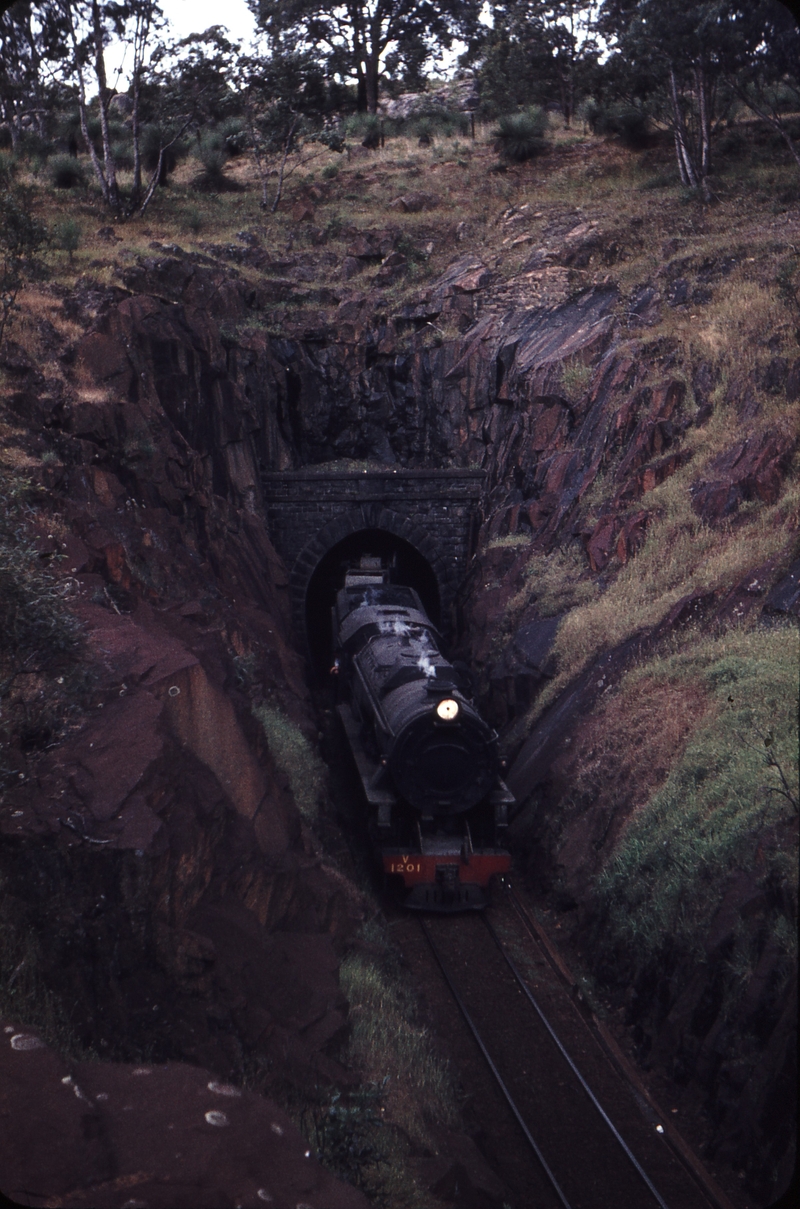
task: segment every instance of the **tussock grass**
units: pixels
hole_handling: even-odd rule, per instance
[[[597,597],[599,590],[595,581],[586,577],[586,558],[579,544],[571,544],[564,547],[559,547],[550,554],[536,554],[531,557],[524,570],[525,585],[508,602],[506,620],[510,623],[527,606],[535,604],[537,615],[544,618],[587,605]]]
[[[313,823],[318,817],[320,799],[325,790],[327,773],[325,765],[310,743],[295,724],[276,708],[264,705],[255,708],[254,713],[264,730],[271,754],[279,770],[288,778],[295,803],[306,822]]]
[[[428,1029],[416,1022],[416,1006],[397,973],[391,970],[386,951],[381,962],[357,952],[350,954],[340,966],[340,984],[350,1004],[351,1035],[349,1056],[371,1082],[381,1083],[389,1074],[387,1089],[387,1113],[411,1138],[421,1142],[426,1138],[426,1120],[452,1124],[456,1117],[455,1093],[447,1065],[436,1052]]]
[[[456,1125],[458,1120],[455,1093],[448,1067],[436,1051],[431,1033],[418,1022],[417,1004],[402,974],[386,926],[374,919],[361,928],[365,949],[352,951],[340,965],[338,981],[350,1004],[350,1034],[343,1060],[360,1073],[361,1084],[354,1092],[326,1094],[318,1104],[304,1105],[296,1117],[322,1163],[339,1176],[363,1189],[372,1204],[390,1209],[433,1209],[440,1202],[423,1188],[409,1168],[408,1159],[430,1144],[431,1124]]]
[[[748,870],[768,893],[769,928],[784,957],[787,972],[796,956],[797,862],[788,830],[798,813],[797,711],[799,637],[795,626],[768,629],[739,630],[715,638],[692,635],[681,647],[630,672],[621,685],[621,693],[633,696],[647,683],[697,683],[712,702],[664,784],[630,820],[613,857],[596,881],[603,922],[596,938],[600,957],[622,952],[635,977],[669,945],[692,961],[703,958],[705,937],[732,874]],[[732,977],[752,970],[753,955],[743,940],[728,960]]]
[[[89,1060],[98,1057],[97,1053],[81,1044],[71,1027],[62,1004],[47,986],[42,971],[44,962],[40,938],[32,928],[16,917],[10,906],[2,879],[0,879],[0,1017],[17,1025],[36,1029],[44,1041],[62,1055],[80,1060]]]

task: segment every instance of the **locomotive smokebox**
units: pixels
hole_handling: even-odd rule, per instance
[[[431,700],[417,704],[416,717],[404,717],[388,763],[392,779],[405,800],[424,815],[456,814],[471,809],[489,793],[499,775],[499,765],[492,737],[486,725],[465,702],[454,695],[442,699],[459,705],[458,712],[452,720],[442,720],[437,712],[436,693],[431,693]],[[399,709],[392,720],[410,712]]]

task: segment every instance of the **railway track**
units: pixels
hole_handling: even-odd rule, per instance
[[[529,1171],[516,1159],[511,1183],[514,1209],[679,1209],[732,1209],[723,1193],[674,1148],[674,1130],[615,1068],[580,1014],[569,1007],[569,995],[553,980],[548,955],[539,948],[534,931],[527,928],[524,907],[508,893],[500,904],[479,916],[420,917],[420,926],[437,965],[513,1119],[519,1144],[530,1152]]]

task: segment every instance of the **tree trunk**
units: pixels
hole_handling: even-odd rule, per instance
[[[139,74],[135,72],[133,80],[132,138],[133,146],[133,175],[132,200],[133,207],[137,203],[141,192],[141,168],[140,125],[139,115],[140,107],[140,85]]]
[[[107,189],[107,202],[116,211],[119,207],[119,198],[115,164],[111,147],[108,120],[108,111],[110,100],[110,92],[108,88],[104,58],[103,35],[104,34],[98,0],[92,0],[92,22],[95,58],[95,71],[98,83],[98,96],[105,174]]]
[[[677,157],[682,181],[687,187],[697,190],[699,182],[689,149],[683,118],[681,113],[674,70],[670,63],[670,93],[673,116],[673,128]]]
[[[134,60],[132,76],[133,105],[132,110],[133,180],[131,203],[131,210],[135,209],[141,193],[141,178],[142,172],[140,138],[140,112],[141,78],[144,48],[143,41],[143,33],[137,19],[137,24],[134,35]]]
[[[676,155],[681,183],[686,188],[690,188],[690,183],[687,174],[681,150],[680,142],[676,131],[674,132],[674,139]]]
[[[361,113],[367,112],[367,95],[366,80],[360,63],[357,70],[357,97],[356,95],[357,111]]]
[[[373,52],[366,59],[365,68],[366,100],[367,110],[370,114],[376,114],[378,105],[379,69],[378,54]]]
[[[88,131],[85,80],[74,26],[72,6],[68,0],[62,0],[60,10],[66,21],[71,46],[74,68],[78,84],[78,108],[81,133],[106,205],[111,205],[106,177],[95,148]]]
[[[299,118],[295,117],[291,125],[286,138],[278,175],[278,184],[274,200],[270,212],[275,213],[280,202],[282,194],[283,183],[286,163],[291,147],[293,134],[298,122]]]
[[[701,58],[695,66],[695,76],[700,118],[700,144],[699,171],[700,183],[704,199],[707,203],[712,199],[708,180],[710,169],[710,127],[707,82],[704,63]]]

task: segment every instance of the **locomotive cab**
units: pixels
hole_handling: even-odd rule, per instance
[[[441,640],[413,587],[391,584],[389,572],[378,560],[363,556],[358,567],[348,570],[332,611],[336,671],[341,702],[337,708],[363,784],[370,815],[370,825],[387,878],[402,887],[407,906],[448,911],[483,907],[490,878],[509,869],[511,857],[497,843],[507,823],[508,804],[514,800],[500,778],[496,736],[475,709],[468,669],[450,663],[441,652]]]

